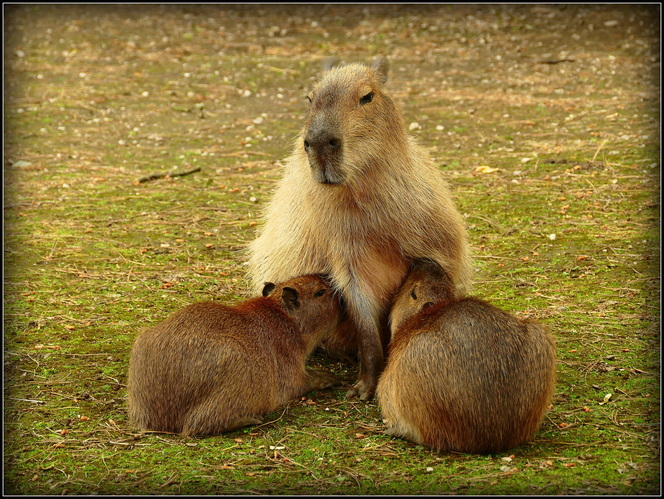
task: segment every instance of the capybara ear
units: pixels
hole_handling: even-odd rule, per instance
[[[263,298],[268,296],[275,290],[276,286],[274,283],[269,282],[265,282],[262,294]]]
[[[339,57],[333,56],[328,56],[321,61],[321,70],[324,72],[329,70],[339,65],[341,61]]]
[[[378,55],[372,60],[371,67],[376,73],[381,83],[385,83],[388,77],[389,65],[388,61],[386,57],[381,55]]]
[[[442,280],[449,277],[444,269],[434,260],[427,258],[421,258],[415,260],[412,265],[411,269],[421,271],[427,272],[433,276],[438,280]]]
[[[288,310],[292,310],[296,309],[300,307],[300,303],[298,300],[298,293],[296,289],[289,287],[284,287],[283,290],[282,297],[284,304]]]

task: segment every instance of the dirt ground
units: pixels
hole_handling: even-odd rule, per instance
[[[419,494],[657,494],[660,490],[660,336],[660,5],[559,5],[329,4],[307,5],[4,5],[4,88],[4,438],[5,492],[21,494],[242,494],[246,493]],[[536,440],[509,453],[488,456],[444,455],[385,435],[378,405],[346,400],[342,395],[355,378],[355,365],[317,357],[312,362],[340,374],[346,385],[293,403],[267,418],[264,426],[204,439],[138,433],[126,420],[126,370],[135,332],[187,303],[209,299],[232,301],[248,297],[244,248],[254,237],[284,159],[291,151],[307,107],[306,92],[320,73],[320,60],[333,54],[347,61],[368,61],[378,53],[388,56],[391,69],[386,87],[403,111],[407,129],[423,143],[449,179],[456,202],[467,223],[475,264],[475,293],[520,316],[536,318],[549,326],[558,340],[558,389]]]

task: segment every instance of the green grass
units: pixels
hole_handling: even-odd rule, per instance
[[[314,7],[297,6],[298,15],[287,19],[277,7],[175,6],[8,6],[6,61],[4,246],[4,492],[18,494],[655,494],[659,492],[660,326],[660,166],[658,77],[651,72],[659,46],[654,6],[542,6],[538,15],[532,6],[326,6],[326,23]],[[404,111],[406,123],[419,122],[417,133],[446,174],[469,231],[474,258],[476,294],[521,317],[537,318],[549,327],[557,339],[558,381],[553,404],[533,442],[497,455],[438,454],[416,444],[386,436],[377,404],[344,399],[345,391],[355,379],[358,367],[316,354],[310,363],[335,372],[345,381],[339,389],[314,392],[265,417],[265,424],[206,439],[137,432],[127,424],[126,379],[130,347],[137,332],[191,302],[213,299],[230,303],[249,297],[245,252],[279,175],[279,161],[289,154],[305,109],[304,94],[318,72],[318,58],[335,53],[348,60],[368,60],[379,50],[392,59],[388,88]],[[539,64],[547,48],[564,44],[574,62]],[[139,183],[140,178],[156,173],[181,172],[201,167],[190,175]]]

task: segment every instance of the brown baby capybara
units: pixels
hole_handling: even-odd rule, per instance
[[[266,210],[262,230],[250,247],[249,270],[256,289],[265,281],[280,281],[299,274],[320,273],[330,275],[333,287],[343,296],[349,317],[335,333],[332,342],[354,350],[360,358],[359,380],[346,395],[366,400],[373,397],[389,339],[387,316],[391,302],[414,258],[426,257],[438,262],[451,276],[455,288],[462,292],[469,288],[471,271],[466,231],[442,172],[420,145],[406,133],[403,117],[384,87],[388,66],[383,58],[370,67],[356,63],[339,66],[326,71],[309,94],[310,108],[292,154],[285,162],[282,177]]]
[[[280,284],[266,283],[262,296],[231,306],[210,302],[197,303],[181,309],[156,326],[142,331],[135,340],[130,357],[128,381],[129,420],[139,429],[181,433],[187,435],[205,435],[229,431],[260,422],[260,416],[269,413],[290,400],[302,396],[312,390],[326,388],[336,383],[333,374],[304,368],[310,352],[337,326],[341,316],[339,300],[321,277],[308,274]]]
[[[378,383],[377,397],[389,434],[407,439],[440,451],[453,451],[473,453],[490,453],[503,451],[527,442],[533,437],[550,402],[555,386],[555,345],[553,337],[543,326],[531,321],[522,320],[474,297],[458,298],[451,292],[452,282],[443,270],[433,261],[416,262],[396,298],[390,315],[392,334],[387,363]]]

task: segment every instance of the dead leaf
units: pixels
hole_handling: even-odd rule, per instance
[[[603,401],[598,403],[600,404],[598,405],[603,405],[605,404],[611,399],[612,395],[613,394],[609,393],[605,395]]]
[[[487,173],[491,173],[495,172],[499,170],[498,168],[495,168],[484,165],[475,168],[476,172],[485,174]]]

